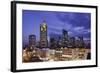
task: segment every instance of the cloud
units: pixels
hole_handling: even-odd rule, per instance
[[[56,15],[59,20],[64,23],[69,22],[74,19],[75,16],[74,13],[69,12],[71,13],[67,12],[65,13],[57,13]]]
[[[79,31],[84,29],[84,27],[82,26],[81,27],[77,27],[73,29],[76,31]]]
[[[65,24],[68,23],[73,25],[71,26],[80,26],[84,25],[85,28],[90,28],[91,22],[91,14],[89,13],[81,13],[69,12],[66,12],[62,13],[57,13],[56,15],[59,20],[60,21]]]
[[[90,38],[86,38],[85,36],[84,40],[88,41],[92,40]]]
[[[74,27],[73,30],[79,34],[86,34],[90,33],[90,29],[85,29],[85,27],[81,26],[79,27]]]
[[[62,28],[58,28],[52,27],[48,27],[48,32],[51,33],[51,32],[56,33],[61,33],[62,31],[61,32]]]

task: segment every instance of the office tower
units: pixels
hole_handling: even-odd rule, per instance
[[[57,41],[57,47],[60,48],[62,47],[62,41],[60,35]]]
[[[75,37],[70,37],[69,42],[69,44],[71,48],[75,48]]]
[[[84,48],[84,42],[83,37],[80,37],[80,36],[76,38],[75,46],[78,48]]]
[[[45,21],[43,21],[43,22],[40,26],[40,47],[43,48],[48,47],[47,34],[47,25]]]
[[[64,28],[62,31],[62,45],[63,47],[67,47],[68,45],[68,33]]]
[[[50,37],[50,49],[55,49],[57,47],[57,43],[55,39],[56,38],[51,37],[53,38]]]
[[[79,38],[79,48],[84,48],[84,41],[82,36],[77,38]]]
[[[30,49],[34,49],[34,48],[36,45],[36,36],[34,35],[29,35],[29,47]]]

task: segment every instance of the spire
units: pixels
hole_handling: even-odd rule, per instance
[[[46,22],[44,18],[43,23],[47,23]]]
[[[45,19],[43,19],[43,23],[41,24],[46,25],[46,23]]]

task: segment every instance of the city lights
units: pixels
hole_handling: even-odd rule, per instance
[[[64,61],[79,60],[83,60],[90,59],[90,56],[91,52],[90,47],[86,47],[83,36],[80,36],[76,38],[74,37],[69,37],[68,32],[67,30],[63,29],[62,30],[62,35],[57,39],[54,37],[50,37],[50,40],[48,40],[48,36],[47,33],[48,27],[46,23],[47,22],[43,22],[40,26],[40,40],[37,44],[36,36],[34,35],[29,35],[29,43],[27,47],[23,48],[23,56],[22,54],[23,61],[24,63],[33,62],[38,62],[53,61]]]

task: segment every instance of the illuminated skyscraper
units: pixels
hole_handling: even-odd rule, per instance
[[[34,49],[34,48],[36,45],[36,36],[34,35],[29,35],[29,47],[30,49]]]
[[[67,47],[68,45],[68,30],[67,32],[64,28],[62,31],[62,45],[63,47]]]
[[[45,21],[43,21],[43,22],[40,26],[40,47],[43,48],[48,46],[47,35],[47,25]]]

